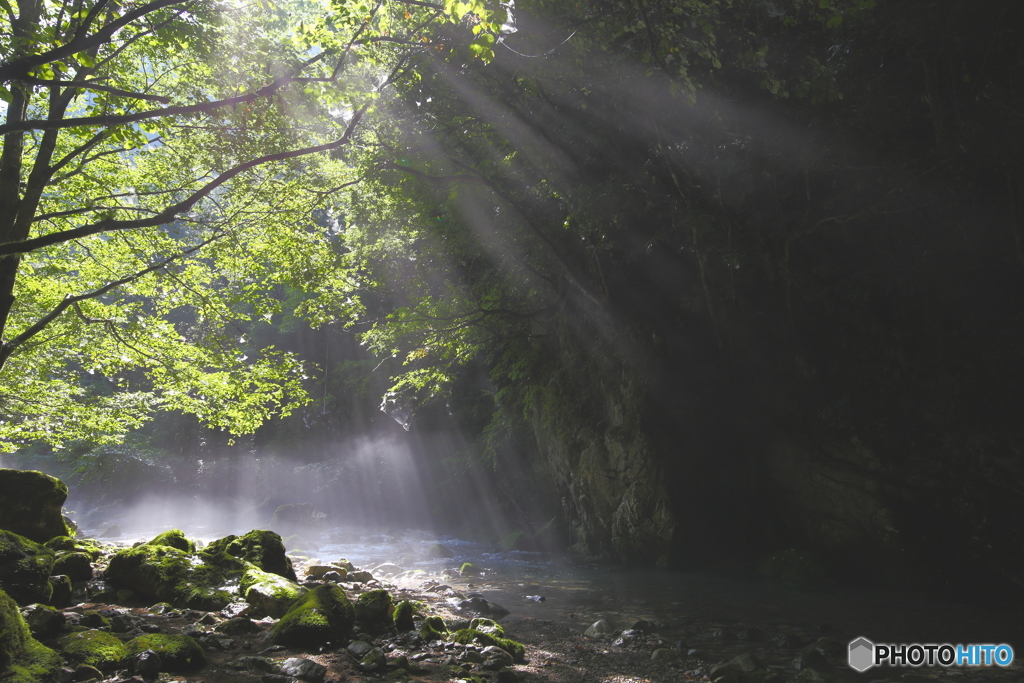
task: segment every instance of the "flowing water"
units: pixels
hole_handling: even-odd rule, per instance
[[[599,619],[609,619],[622,630],[641,617],[656,621],[664,637],[688,639],[720,629],[739,633],[750,626],[768,634],[795,630],[815,634],[829,634],[841,640],[864,636],[875,642],[1008,643],[1024,654],[1020,605],[980,605],[909,591],[884,591],[859,588],[811,591],[764,582],[665,570],[598,566],[530,552],[503,552],[492,544],[473,542],[417,531],[372,535],[356,530],[335,528],[320,535],[316,548],[302,554],[326,562],[344,558],[359,567],[372,570],[382,563],[397,563],[405,572],[387,580],[400,586],[420,588],[427,579],[443,583],[464,594],[476,592],[509,610],[509,619],[529,618],[554,621],[581,630]],[[228,531],[196,527],[185,532],[206,541],[225,535]],[[459,577],[456,571],[466,561],[483,569],[482,577]],[[429,558],[429,549],[440,542],[455,555],[445,559]],[[159,532],[137,530],[119,541],[153,537]]]

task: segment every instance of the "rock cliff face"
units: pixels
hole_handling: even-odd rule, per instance
[[[831,580],[850,580],[904,586],[983,588],[988,582],[1024,591],[1021,548],[1005,540],[1024,538],[1024,470],[1020,456],[990,433],[983,438],[964,429],[940,443],[926,439],[887,441],[885,432],[871,435],[871,444],[807,418],[801,428],[779,429],[768,407],[761,428],[738,440],[739,420],[725,409],[676,406],[654,418],[654,381],[641,382],[629,371],[607,368],[592,373],[589,387],[577,386],[575,398],[537,403],[530,428],[539,458],[553,481],[552,493],[560,498],[565,526],[571,530],[572,551],[582,556],[650,565],[688,565],[724,553],[754,572],[760,558],[789,547],[814,554]],[[710,413],[726,415],[712,425]]]

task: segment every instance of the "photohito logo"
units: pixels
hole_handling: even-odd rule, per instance
[[[986,666],[996,665],[1004,667],[1012,663],[1014,655],[1012,647],[1006,644],[982,644],[962,645],[940,644],[875,644],[862,636],[849,643],[849,651],[848,660],[850,667],[859,672],[863,672],[872,667],[881,665],[896,666]]]

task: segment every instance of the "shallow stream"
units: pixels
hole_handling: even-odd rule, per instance
[[[545,619],[583,630],[598,619],[608,619],[622,630],[641,618],[657,621],[663,637],[698,643],[706,638],[729,638],[753,628],[769,636],[792,631],[830,636],[844,642],[861,635],[877,643],[1010,643],[1024,661],[1024,622],[1019,605],[980,605],[909,591],[884,591],[854,588],[814,591],[762,582],[667,570],[609,567],[571,562],[565,558],[520,551],[504,552],[492,544],[473,542],[416,531],[372,535],[356,530],[334,528],[319,535],[316,548],[302,553],[325,562],[345,558],[359,567],[372,570],[382,563],[396,563],[406,572],[387,580],[400,586],[418,587],[431,578],[465,594],[476,592],[509,610],[509,619]],[[119,542],[151,538],[162,530],[126,529]],[[196,527],[184,531],[207,542],[230,532]],[[483,569],[481,577],[459,577],[456,570],[466,561]],[[431,559],[428,550],[438,542],[452,551],[453,558]]]

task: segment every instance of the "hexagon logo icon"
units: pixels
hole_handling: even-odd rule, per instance
[[[874,663],[874,644],[865,638],[860,637],[849,643],[849,652],[848,661],[850,667],[859,672],[863,672],[872,667]]]

